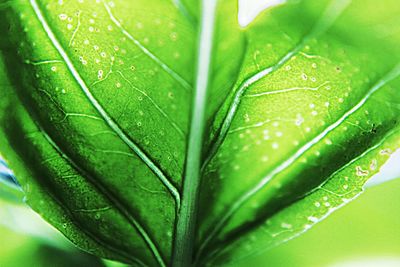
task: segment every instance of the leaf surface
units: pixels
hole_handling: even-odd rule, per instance
[[[360,1],[295,1],[267,10],[246,28],[240,29],[237,22],[237,4],[232,0],[218,1],[211,11],[204,8],[205,1],[70,1],[18,0],[4,3],[2,29],[2,49],[5,65],[2,80],[0,114],[1,124],[0,149],[15,173],[26,194],[28,203],[76,244],[91,253],[141,266],[165,266],[170,263],[179,235],[175,225],[195,225],[193,244],[195,264],[225,264],[279,244],[298,235],[359,194],[364,184],[399,146],[400,65],[399,36],[395,31],[395,2],[387,0],[387,8],[373,12]],[[389,32],[380,36],[370,23],[394,17],[380,26]],[[195,185],[193,197],[186,194],[193,180]],[[198,219],[185,210],[192,204]],[[364,16],[367,12],[375,14],[368,21]],[[203,92],[205,97],[200,105],[197,99]],[[205,28],[212,38],[204,38]]]

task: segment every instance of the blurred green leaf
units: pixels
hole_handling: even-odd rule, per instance
[[[18,267],[27,265],[32,266],[45,267],[49,266],[56,267],[67,267],[71,266],[84,267],[88,266],[99,267],[104,266],[99,259],[77,251],[64,251],[41,243],[34,239],[11,232],[6,228],[0,227],[1,240],[3,244],[8,244],[2,246],[0,253],[0,266],[13,267]]]
[[[257,256],[235,264],[234,267],[257,266],[284,267],[289,266],[303,267],[318,266],[330,266],[336,263],[359,260],[400,258],[399,248],[400,244],[400,219],[398,212],[400,205],[400,200],[398,193],[400,186],[400,180],[394,180],[375,187],[369,188],[360,198],[341,209],[337,211],[325,220],[297,239],[270,250]]]
[[[54,267],[71,266],[90,266],[97,267],[104,266],[100,260],[83,252],[79,251],[74,247],[53,228],[45,222],[27,206],[21,205],[16,205],[0,200],[0,234],[2,245],[0,252],[0,266],[9,267],[31,266],[45,267],[50,266]]]

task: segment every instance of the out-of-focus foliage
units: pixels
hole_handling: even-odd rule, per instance
[[[362,260],[367,261],[374,258],[381,259],[392,258],[400,260],[400,218],[399,214],[400,206],[399,192],[400,188],[400,178],[369,189],[355,201],[339,210],[300,237],[253,258],[247,258],[244,262],[239,262],[234,267],[260,266],[281,267],[293,266],[300,267],[328,266],[340,262]]]
[[[73,266],[80,267],[104,267],[103,263],[100,259],[83,252],[75,248],[50,226],[31,211],[30,208],[22,204],[16,205],[0,199],[0,240],[1,244],[0,255],[0,266],[5,267],[19,267],[24,266],[47,267],[69,267]],[[4,186],[0,183],[0,190]]]

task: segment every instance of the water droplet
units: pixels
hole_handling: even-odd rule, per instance
[[[60,20],[66,20],[68,16],[65,14],[60,14],[59,17]]]
[[[282,224],[281,222],[281,227],[287,229],[291,229],[292,227],[292,225],[284,222]]]

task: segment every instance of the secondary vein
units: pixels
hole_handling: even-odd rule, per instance
[[[108,199],[123,215],[128,221],[131,226],[138,231],[141,236],[146,244],[152,252],[157,262],[162,266],[166,266],[164,262],[158,249],[143,227],[129,212],[124,206],[102,183],[95,179],[84,170],[81,168],[66,154],[63,151],[47,133],[44,129],[38,126],[39,130],[44,137],[47,141],[68,164],[73,168],[81,175],[87,178],[91,183],[93,185],[108,198]]]
[[[300,52],[301,50],[310,39],[318,37],[320,35],[330,28],[336,20],[351,2],[351,0],[341,0],[337,1],[333,0],[330,3],[322,14],[320,19],[315,24],[309,33],[290,51],[275,64],[258,72],[247,79],[241,84],[235,95],[224,120],[209,152],[202,166],[202,171],[206,171],[204,170],[215,155],[225,139],[238,109],[245,91],[251,86],[269,74],[279,69],[296,54]],[[236,201],[228,210],[206,238],[204,239],[199,248],[197,258],[200,256],[206,247],[216,236],[219,233],[223,226],[240,206],[248,199],[247,193]],[[257,186],[257,191],[265,185],[264,178]],[[239,205],[236,203],[242,203]]]
[[[301,50],[309,40],[316,37],[326,31],[334,22],[345,8],[350,4],[351,0],[342,0],[338,1],[334,1],[328,6],[326,10],[310,32],[290,51],[275,64],[260,71],[244,80],[235,94],[220,129],[215,138],[212,146],[202,166],[203,171],[214,156],[223,142],[231,125],[239,107],[243,96],[249,87],[256,83],[269,74],[279,69],[295,55],[301,51]]]
[[[197,23],[196,19],[190,13],[187,8],[185,4],[180,0],[171,0],[176,7],[187,19],[190,23],[195,24]]]
[[[183,78],[177,73],[173,70],[165,63],[150,51],[140,42],[129,33],[122,25],[113,14],[110,7],[103,1],[105,8],[113,23],[120,29],[122,33],[138,47],[143,51],[143,53],[153,60],[155,62],[165,71],[173,78],[186,90],[190,91],[191,89],[191,85]]]
[[[389,82],[400,76],[400,63],[386,75],[375,84],[356,105],[349,110],[335,122],[326,128],[319,134],[299,149],[294,154],[270,172],[254,187],[237,199],[221,218],[211,232],[207,239],[203,242],[202,247],[205,247],[219,232],[226,223],[238,209],[254,195],[258,192],[275,176],[289,167],[306,152],[322,140],[327,135],[338,127],[349,117],[360,109],[372,95]]]
[[[326,180],[317,187],[309,192],[298,198],[296,202],[320,190],[333,194],[344,198],[345,194],[338,194],[323,188],[329,182],[336,176],[353,164],[357,162],[363,158],[370,153],[379,148],[389,139],[399,132],[400,127],[396,129],[391,131],[384,136],[384,137],[371,147],[367,149],[360,154],[355,157],[331,174],[329,176]],[[229,250],[229,247],[233,246],[236,244],[234,243],[229,244],[225,247],[219,247],[208,256],[207,257],[208,260],[211,261],[216,258],[220,255],[225,251]],[[328,213],[317,219],[319,220],[312,223],[315,224],[323,220],[334,211],[338,209],[358,196],[360,194],[356,194],[356,195],[345,201],[336,207],[331,207]],[[280,244],[286,242],[294,238],[311,228],[304,228],[304,230],[295,235],[283,240],[277,244]],[[347,194],[351,192],[345,193]]]
[[[44,17],[36,0],[30,0],[31,5],[37,17],[50,40],[66,64],[73,77],[80,86],[85,95],[93,106],[99,113],[107,124],[121,139],[154,173],[169,191],[174,198],[176,203],[177,209],[179,209],[180,203],[180,195],[177,189],[169,180],[158,166],[132,141],[109,115],[93,95],[71,60],[51,29],[48,23]]]

